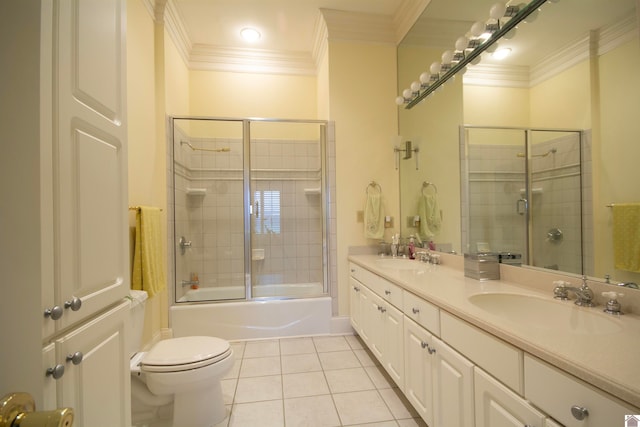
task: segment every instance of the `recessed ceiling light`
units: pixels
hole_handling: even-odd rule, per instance
[[[500,60],[505,58],[510,55],[512,49],[508,48],[498,48],[492,55],[493,58]]]
[[[241,35],[243,39],[247,41],[252,42],[256,41],[260,39],[261,35],[259,31],[253,28],[247,27],[248,28],[243,28],[240,32]]]

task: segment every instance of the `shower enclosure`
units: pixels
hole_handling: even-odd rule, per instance
[[[242,300],[322,296],[328,294],[328,232],[326,164],[327,122],[321,121],[172,117],[170,121],[170,149],[173,183],[169,196],[173,211],[173,231],[175,302]]]
[[[590,205],[590,152],[587,133],[579,130],[554,130],[464,126],[460,130],[462,201],[462,246],[466,252],[495,252],[503,255],[503,262],[528,265],[582,274],[590,274],[585,266],[593,264],[586,261],[591,255],[586,242],[591,239]]]

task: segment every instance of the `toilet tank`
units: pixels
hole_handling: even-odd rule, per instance
[[[130,290],[130,328],[131,332],[129,354],[131,356],[142,349],[142,339],[144,327],[145,309],[146,302],[148,295],[146,291]]]

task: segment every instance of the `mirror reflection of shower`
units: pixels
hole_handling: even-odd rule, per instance
[[[292,298],[325,295],[328,289],[327,232],[325,161],[326,123],[319,121],[298,121],[198,118],[173,118],[171,151],[173,170],[174,249],[175,298],[177,302],[238,300],[261,298]]]
[[[565,131],[464,126],[461,135],[461,157],[463,217],[463,249],[468,252],[490,251],[503,254],[508,263],[522,264],[589,275],[586,267],[594,264],[588,261],[593,254],[584,252],[585,242],[593,238],[591,208],[589,204],[591,188],[582,184],[590,182],[590,142],[586,132],[569,130]]]

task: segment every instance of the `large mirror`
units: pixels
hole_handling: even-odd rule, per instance
[[[616,264],[614,252],[621,249],[614,244],[613,205],[640,202],[638,184],[640,153],[640,34],[638,27],[638,0],[561,0],[544,4],[534,21],[519,24],[514,37],[498,41],[498,47],[510,49],[510,55],[500,61],[485,51],[479,64],[472,66],[411,109],[399,108],[400,148],[408,140],[412,141],[414,159],[400,160],[401,232],[402,236],[419,235],[424,232],[417,218],[424,217],[425,201],[438,218],[437,228],[425,237],[440,249],[459,253],[487,248],[493,251],[513,251],[511,243],[506,244],[487,231],[489,219],[499,233],[511,237],[530,234],[542,236],[537,248],[530,242],[514,252],[523,253],[524,264],[598,277],[613,282],[640,282],[640,273],[631,266]],[[398,93],[408,87],[446,51],[453,49],[457,38],[468,32],[474,22],[488,20],[489,10],[496,0],[432,0],[398,48]],[[544,180],[553,181],[556,188],[577,187],[577,202],[569,205],[557,204],[552,213],[556,218],[520,229],[515,228],[524,207],[517,200],[526,199],[530,208],[548,212],[552,196],[568,201],[573,195],[548,191]],[[507,219],[499,212],[492,211],[484,218],[474,214],[479,205],[496,205],[495,197],[469,187],[473,179],[490,182],[498,193],[513,192]],[[549,178],[549,169],[565,171],[559,175],[578,177],[569,181]],[[640,226],[636,224],[628,232],[640,237]],[[504,148],[499,155],[486,155],[497,146]],[[497,184],[495,177],[500,174],[511,178]],[[560,162],[568,156],[577,156],[577,161]],[[565,259],[580,252],[579,261]],[[562,146],[570,147],[571,155],[564,154]],[[482,172],[481,179],[469,175],[474,172]],[[623,249],[633,254],[633,243]]]

